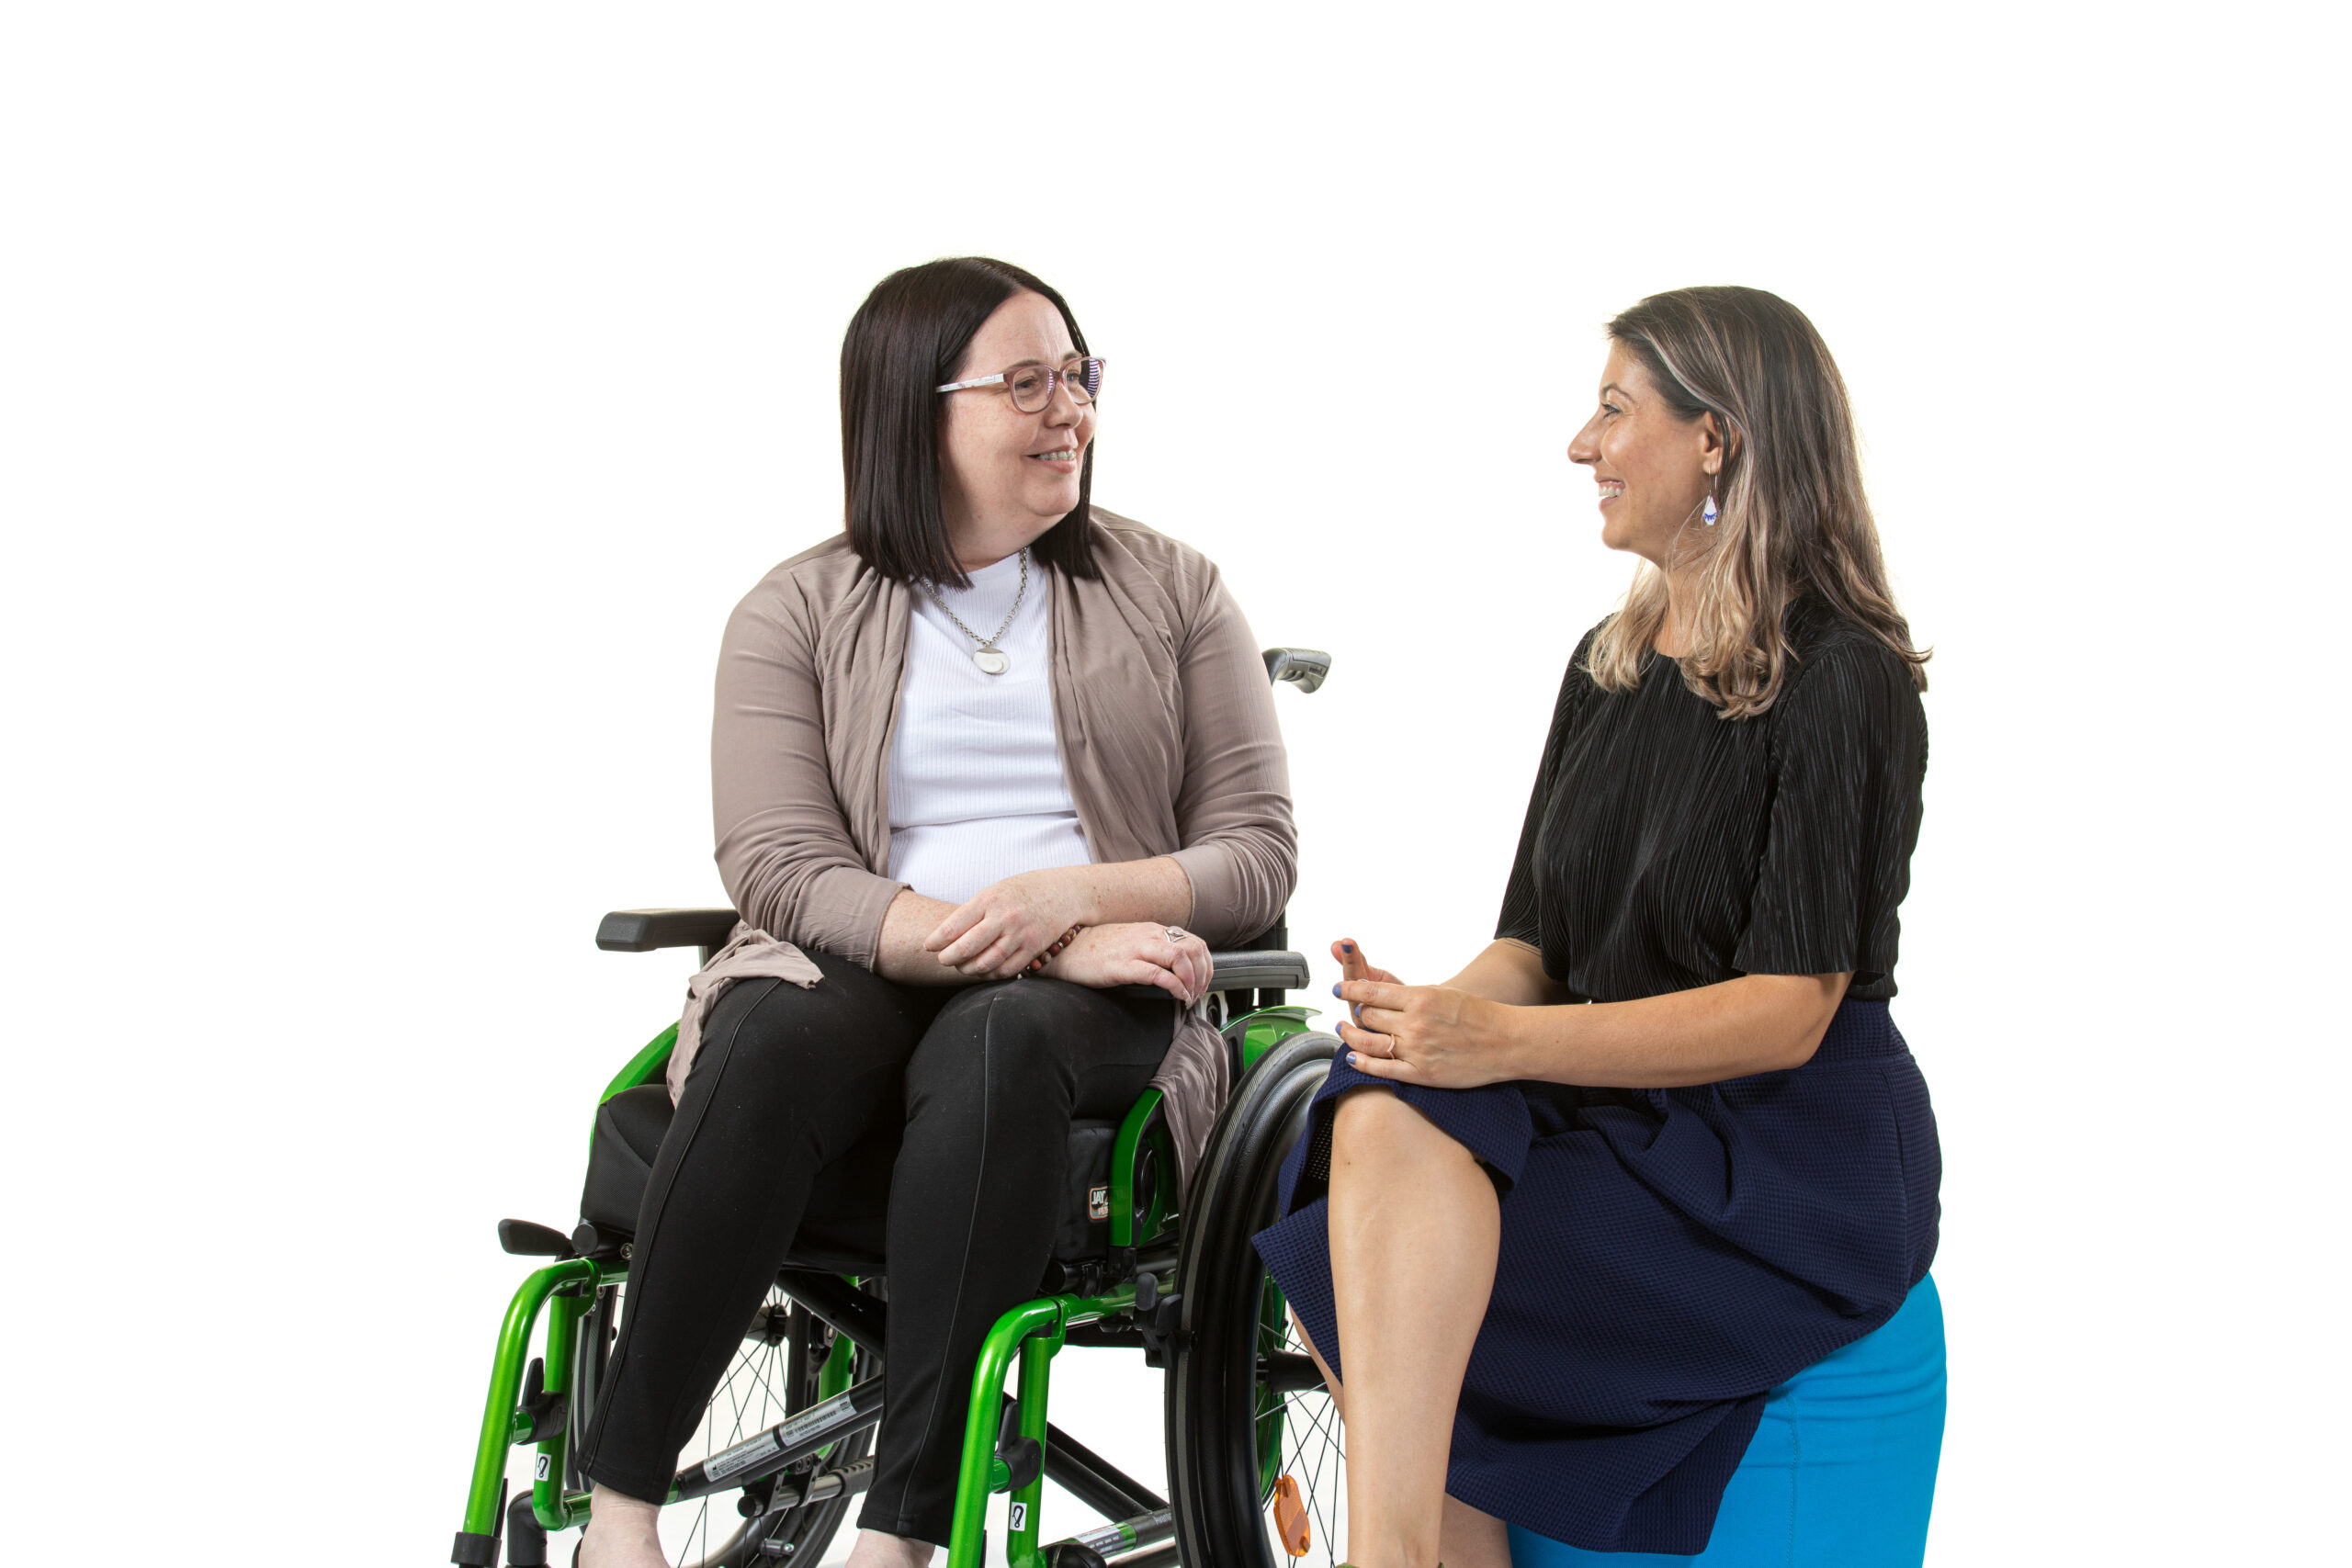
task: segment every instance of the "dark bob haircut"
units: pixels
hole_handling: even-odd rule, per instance
[[[987,257],[956,257],[902,269],[878,283],[854,314],[845,334],[841,359],[842,426],[848,538],[854,549],[874,570],[897,581],[969,586],[951,547],[944,510],[941,451],[943,398],[933,389],[955,378],[974,335],[1000,305],[1024,289],[1043,296],[1057,309],[1080,355],[1090,352],[1079,324],[1060,294],[1024,269]],[[1093,449],[1091,442],[1082,460],[1078,505],[1032,545],[1034,558],[1074,578],[1095,579],[1090,506]]]

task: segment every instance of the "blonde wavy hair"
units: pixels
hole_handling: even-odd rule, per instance
[[[1719,522],[1684,531],[1695,548],[1690,651],[1678,660],[1686,684],[1732,720],[1762,714],[1778,699],[1793,657],[1785,630],[1788,607],[1808,592],[1878,639],[1906,662],[1920,691],[1930,651],[1915,648],[1887,581],[1880,541],[1864,491],[1848,390],[1824,341],[1804,313],[1772,293],[1736,286],[1679,289],[1646,298],[1609,322],[1608,334],[1642,363],[1661,397],[1686,421],[1713,412],[1724,435],[1725,465],[1714,479]],[[1667,575],[1645,560],[1622,606],[1594,638],[1587,667],[1600,689],[1623,692],[1638,685],[1669,608]]]

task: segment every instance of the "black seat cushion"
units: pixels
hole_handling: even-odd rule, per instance
[[[581,1206],[582,1217],[608,1232],[629,1235],[637,1228],[639,1203],[662,1137],[673,1117],[667,1087],[657,1082],[621,1091],[604,1101],[597,1109]]]
[[[887,1127],[820,1172],[789,1265],[853,1275],[882,1273],[888,1194],[899,1147],[899,1129]],[[665,1085],[658,1082],[621,1091],[598,1107],[581,1206],[582,1217],[610,1235],[632,1235],[638,1227],[639,1205],[673,1111]],[[1079,1121],[1071,1126],[1068,1170],[1058,1200],[1053,1258],[1066,1263],[1103,1257],[1108,1249],[1108,1172],[1119,1124],[1110,1121]]]

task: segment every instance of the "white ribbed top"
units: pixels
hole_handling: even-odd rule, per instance
[[[956,627],[919,586],[916,591],[889,764],[890,876],[926,896],[959,905],[989,884],[1023,870],[1087,863],[1091,858],[1058,758],[1048,674],[1049,625],[1046,569],[1032,559],[1026,594],[1012,625],[994,645],[1012,660],[1007,673],[991,677],[972,663],[976,639]],[[939,591],[956,615],[982,637],[993,632],[1012,604],[1022,571],[1018,554],[973,573],[969,589]]]

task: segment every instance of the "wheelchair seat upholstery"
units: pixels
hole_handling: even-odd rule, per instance
[[[667,1086],[658,1081],[615,1094],[599,1106],[594,1122],[590,1160],[581,1204],[581,1217],[612,1234],[633,1234],[637,1224],[639,1205],[662,1139],[673,1115]]]
[[[845,1274],[883,1274],[888,1193],[899,1148],[899,1129],[885,1127],[820,1173],[787,1266]],[[673,1110],[666,1086],[658,1081],[616,1093],[598,1107],[581,1206],[582,1218],[610,1236],[631,1237],[638,1227],[640,1205]],[[1065,1264],[1104,1256],[1109,1247],[1108,1201],[1099,1193],[1106,1186],[1119,1124],[1112,1121],[1080,1120],[1071,1124],[1068,1171],[1058,1202],[1052,1259]]]

